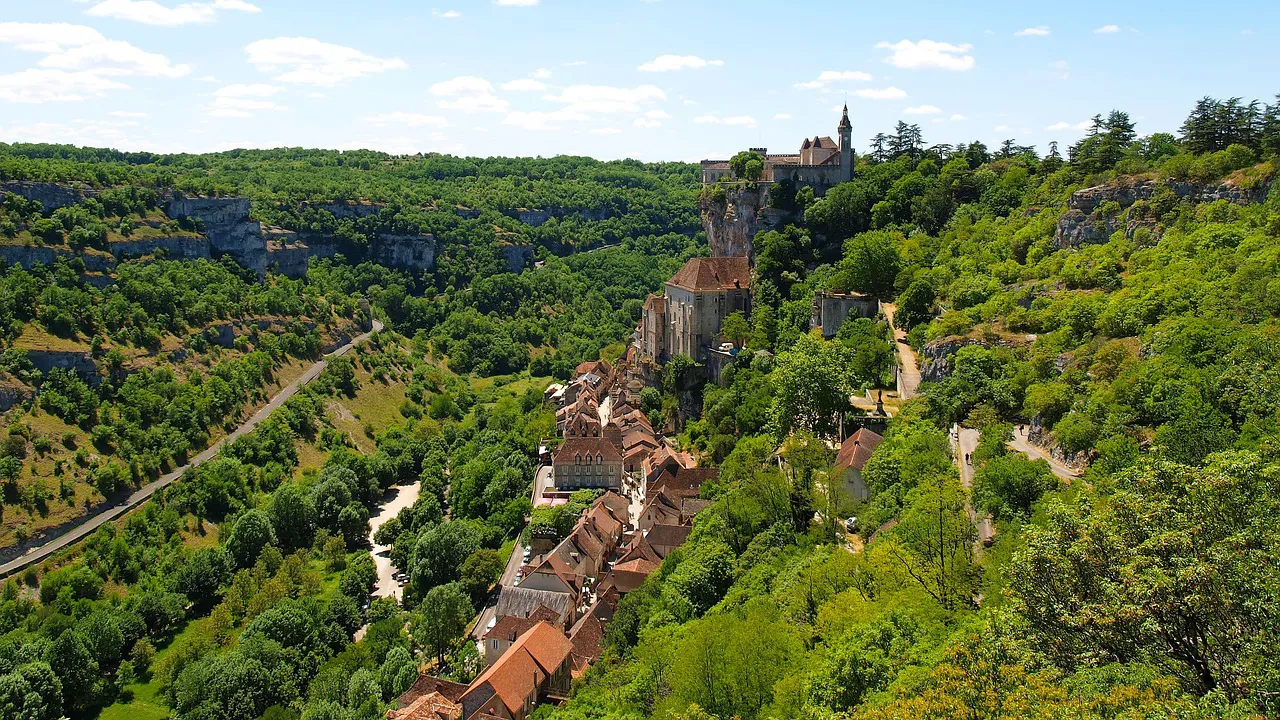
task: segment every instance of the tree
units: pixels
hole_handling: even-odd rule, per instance
[[[837,425],[838,414],[848,409],[850,395],[871,379],[855,377],[844,346],[823,340],[813,335],[802,335],[791,350],[779,354],[773,375],[774,397],[770,415],[771,429],[776,437],[785,437],[794,427],[821,433],[831,432]]]
[[[238,567],[245,568],[253,565],[264,548],[278,543],[270,515],[260,509],[253,509],[243,513],[237,521],[227,542],[227,550]]]
[[[271,517],[275,534],[282,548],[292,550],[311,546],[316,528],[315,508],[310,496],[296,483],[288,482],[277,489],[273,495],[268,511]]]
[[[82,635],[73,629],[61,634],[53,643],[49,650],[47,658],[48,665],[55,668],[62,688],[62,697],[66,700],[67,708],[78,713],[93,707],[94,703],[93,687],[99,672],[99,667]]]
[[[474,601],[479,602],[501,575],[504,568],[504,563],[497,551],[482,548],[472,553],[463,564],[460,571],[460,581],[463,588]]]
[[[976,535],[974,527],[965,510],[964,490],[954,478],[940,474],[933,478],[922,479],[919,485],[908,493],[900,522],[894,529],[889,551],[906,573],[920,585],[934,600],[947,609],[970,604],[982,569],[973,560],[973,546]]]
[[[743,343],[750,334],[750,326],[741,311],[735,311],[727,316],[722,325],[721,332],[724,337],[736,346],[741,347]]]
[[[840,288],[886,297],[892,292],[895,280],[902,265],[895,236],[883,231],[873,231],[859,234],[845,242],[838,281]]]
[[[894,317],[895,323],[899,328],[906,330],[922,323],[926,323],[932,319],[936,294],[932,285],[926,278],[917,277],[897,299],[897,312]]]
[[[379,681],[383,700],[390,701],[407,691],[418,677],[417,665],[407,649],[396,645],[389,651],[379,671]]]
[[[437,662],[443,663],[454,642],[464,633],[473,613],[474,609],[461,585],[456,582],[435,586],[426,594],[412,625],[413,640],[436,657]]]
[[[62,717],[63,691],[62,682],[47,662],[32,662],[18,667],[8,674],[0,674],[0,715],[15,720],[57,720]]]
[[[1280,589],[1273,569],[1280,543],[1273,530],[1280,521],[1280,500],[1274,480],[1280,468],[1252,453],[1235,451],[1218,454],[1202,469],[1148,457],[1117,475],[1109,501],[1052,505],[1046,524],[1026,527],[1027,548],[1015,554],[1009,573],[1014,609],[1025,622],[1033,645],[1061,668],[1071,669],[1099,662],[1152,662],[1168,668],[1199,695],[1218,689],[1231,701],[1248,700],[1266,715],[1280,710],[1280,700],[1258,689],[1271,686],[1280,668],[1272,639],[1280,623]]]
[[[463,564],[469,556],[481,547],[479,533],[467,522],[453,521],[438,524],[427,529],[420,537],[414,547],[411,563],[411,582],[418,593],[423,596],[432,588],[457,581]]]
[[[741,151],[733,156],[730,161],[730,167],[737,178],[755,181],[761,178],[764,168],[764,158],[759,154],[753,151]]]
[[[211,604],[219,594],[221,590],[231,579],[232,563],[226,552],[220,547],[198,549],[190,554],[177,574],[175,588],[192,602],[199,606]]]
[[[1055,487],[1057,482],[1045,460],[1031,461],[1020,455],[1007,455],[992,459],[977,470],[974,480],[974,494],[975,504],[998,518],[1027,517],[1033,503],[1037,501],[1043,493]]]

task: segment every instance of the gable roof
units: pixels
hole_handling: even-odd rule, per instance
[[[482,639],[487,640],[496,638],[506,640],[513,637],[517,638],[540,621],[532,618],[524,618],[517,616],[505,616],[498,619],[494,626],[485,633]]]
[[[690,259],[666,284],[692,291],[702,291],[725,290],[740,288],[746,289],[751,287],[751,269],[747,257],[699,257]]]
[[[427,675],[421,675],[408,690],[397,698],[397,705],[399,709],[404,709],[422,697],[435,693],[452,702],[457,702],[466,691],[468,686]]]
[[[659,313],[665,312],[666,306],[665,296],[656,294],[650,294],[646,299],[644,305],[644,309],[653,311]]]
[[[692,527],[684,525],[662,524],[655,524],[649,531],[645,538],[655,549],[659,546],[670,547],[676,547],[682,545],[690,535]]]
[[[599,659],[603,652],[604,634],[604,624],[597,616],[591,613],[586,613],[573,627],[570,632],[569,638],[571,642],[574,660],[579,669],[583,670],[592,663]]]
[[[501,618],[505,616],[531,617],[542,606],[558,614],[560,622],[565,622],[573,608],[573,600],[568,593],[554,592],[507,585],[501,588],[494,616]]]
[[[842,443],[835,462],[835,466],[838,470],[851,468],[861,471],[876,449],[884,438],[880,435],[866,428],[861,428]]]
[[[623,458],[616,446],[605,438],[597,437],[568,437],[555,452],[553,458],[554,463],[573,463],[576,457],[602,457],[604,461],[615,462],[622,462]]]
[[[544,679],[556,672],[570,656],[573,648],[567,637],[546,622],[539,622],[520,636],[510,648],[472,683],[463,699],[464,703],[473,697],[483,704],[490,696],[485,690],[491,689],[513,715],[522,710],[526,699],[536,694],[539,686]]]

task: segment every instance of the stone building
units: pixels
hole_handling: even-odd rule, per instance
[[[710,349],[719,336],[725,318],[734,311],[749,315],[751,303],[751,267],[746,257],[692,258],[665,284],[664,296],[650,296],[646,302],[638,333],[640,355],[663,361],[677,354],[686,355],[698,361],[704,361]]]
[[[570,437],[565,440],[553,455],[553,476],[556,489],[600,488],[621,492],[624,477],[623,458],[618,448],[609,439],[601,437]]]
[[[790,181],[798,185],[812,186],[816,195],[822,196],[829,188],[852,179],[855,160],[851,139],[852,129],[846,104],[838,128],[839,142],[823,135],[804,139],[797,154],[769,154],[766,148],[750,148],[765,158],[765,165],[761,181],[766,182]],[[703,160],[701,166],[704,185],[733,179],[729,160]]]
[[[867,294],[852,292],[842,293],[836,292],[820,291],[815,294],[810,325],[810,329],[822,328],[823,337],[829,339],[835,336],[848,318],[874,318],[880,311],[880,304],[877,298]]]

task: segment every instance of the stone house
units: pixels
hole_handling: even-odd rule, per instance
[[[788,181],[813,188],[816,195],[821,196],[834,185],[852,180],[855,162],[851,139],[852,129],[846,104],[838,128],[839,143],[830,137],[820,136],[804,140],[797,154],[769,154],[766,148],[750,148],[764,158],[765,164],[761,182]],[[701,165],[703,184],[734,180],[729,160],[703,160]]]
[[[842,482],[842,488],[849,497],[862,501],[869,499],[869,492],[862,478],[862,471],[876,448],[883,440],[882,436],[866,428],[862,428],[845,440],[840,447],[832,472],[831,477]]]
[[[621,492],[624,476],[624,460],[617,446],[608,439],[599,437],[571,437],[566,439],[552,456],[553,480],[557,489],[601,488]]]
[[[659,361],[681,353],[701,362],[705,360],[708,350],[719,337],[725,318],[734,311],[749,315],[751,306],[751,268],[748,258],[743,257],[691,258],[666,284],[661,304],[651,296],[641,320],[641,352]],[[662,329],[661,340],[657,340],[658,328]]]

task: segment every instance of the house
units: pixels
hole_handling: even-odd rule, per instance
[[[648,576],[659,569],[660,563],[643,558],[639,558],[616,564],[610,571],[611,585],[623,594],[631,592],[638,588]]]
[[[645,532],[658,524],[678,524],[681,516],[681,510],[678,499],[673,499],[670,495],[660,492],[656,494],[649,494],[646,498],[645,503],[638,520],[638,527]]]
[[[386,716],[390,720],[454,720],[461,716],[461,707],[458,702],[469,687],[465,685],[422,674],[407,691],[397,698],[397,708],[388,712]]]
[[[482,639],[486,664],[491,665],[495,662],[516,642],[519,637],[540,622],[546,622],[553,625],[559,625],[559,619],[554,611],[542,606],[526,618],[510,615],[497,618],[493,627],[486,632]]]
[[[470,684],[458,703],[463,708],[459,720],[471,720],[490,716],[507,720],[525,720],[542,698],[561,699],[567,697],[571,682],[573,645],[563,633],[545,622],[539,622],[520,636],[503,655]]]
[[[572,646],[572,653],[575,677],[580,675],[602,656],[604,645],[604,632],[605,622],[593,613],[587,613],[574,625],[569,634],[569,639]]]
[[[643,355],[661,361],[665,361],[669,359],[666,342],[667,338],[666,300],[663,295],[649,294],[646,299],[642,309],[642,314],[638,329],[638,350]]]
[[[576,619],[576,598],[566,593],[539,590],[522,586],[503,586],[500,591],[498,601],[495,608],[495,616],[499,619],[510,616],[522,618],[530,618],[544,608],[554,613],[557,619],[553,622],[557,627],[569,628]]]
[[[624,473],[624,459],[616,446],[605,438],[573,437],[565,440],[553,455],[553,478],[555,486],[559,489],[603,488],[621,492]]]
[[[883,436],[863,427],[843,442],[838,452],[831,476],[840,480],[844,491],[847,495],[860,501],[868,500],[869,492],[862,478],[862,471],[875,450],[883,440]]]
[[[719,337],[724,320],[730,313],[739,312],[749,316],[751,305],[751,270],[749,259],[745,257],[700,257],[690,259],[665,285],[665,308],[667,323],[666,348],[671,355],[686,355],[697,361],[705,361],[709,350]]]
[[[578,597],[582,589],[582,581],[578,576],[574,568],[563,558],[554,552],[547,554],[545,559],[526,575],[519,586],[528,589],[567,594],[572,597]]]
[[[661,558],[665,558],[675,549],[683,544],[687,540],[693,528],[687,525],[655,524],[645,535],[645,540]]]

